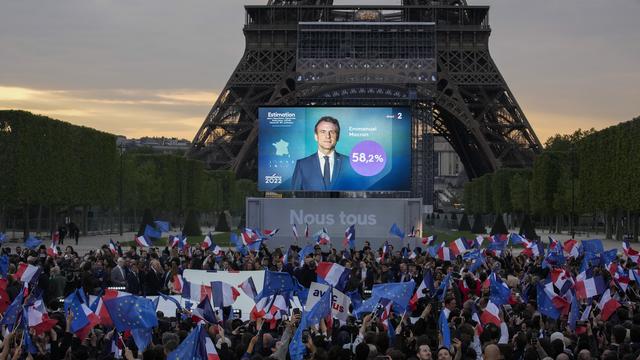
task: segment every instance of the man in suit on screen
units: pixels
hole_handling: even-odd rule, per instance
[[[346,190],[347,182],[355,174],[350,165],[348,156],[338,153],[335,150],[340,134],[340,125],[338,120],[329,116],[324,116],[317,121],[314,130],[314,137],[318,145],[317,151],[309,156],[302,159],[297,160],[292,179],[292,190],[311,191]]]

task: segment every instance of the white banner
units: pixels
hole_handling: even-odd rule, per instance
[[[350,298],[343,293],[333,288],[332,313],[333,317],[345,322],[347,321],[349,314],[349,307],[351,303]],[[308,311],[317,303],[325,292],[329,289],[328,285],[312,282],[309,291],[305,308]]]

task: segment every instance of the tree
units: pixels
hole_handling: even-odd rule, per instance
[[[464,213],[460,221],[458,228],[459,231],[471,231],[471,227],[469,223],[468,215],[465,213]]]
[[[475,214],[472,229],[471,229],[473,233],[478,234],[484,234],[486,233],[486,229],[481,215],[479,214]]]
[[[185,224],[182,230],[182,234],[185,236],[198,236],[202,235],[201,229],[198,221],[199,217],[195,210],[189,210],[187,217],[185,221]]]

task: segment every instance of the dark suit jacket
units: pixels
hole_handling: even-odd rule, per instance
[[[330,184],[324,184],[320,162],[317,152],[305,158],[297,160],[292,179],[292,190],[316,191],[339,190],[343,188],[355,172],[352,170],[348,156],[335,152],[333,175]]]
[[[142,291],[141,284],[141,280],[140,273],[137,273],[137,274],[130,270],[127,270],[126,275],[126,281],[127,283],[126,288],[126,292],[128,292],[135,295],[141,295]]]
[[[144,292],[146,296],[150,296],[157,295],[163,289],[163,285],[164,275],[163,273],[156,274],[152,269],[149,269],[147,273],[145,274],[143,288],[144,286]]]

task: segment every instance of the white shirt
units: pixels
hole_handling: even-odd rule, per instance
[[[334,180],[332,178],[334,171],[335,155],[335,151],[332,151],[330,154],[326,155],[318,151],[318,153],[320,164],[320,168],[322,176],[324,177],[324,171],[325,161],[324,156],[329,156],[330,180]]]

